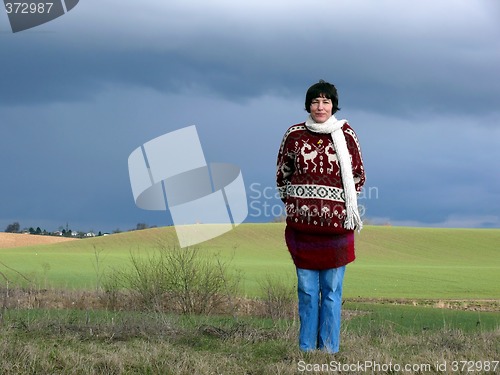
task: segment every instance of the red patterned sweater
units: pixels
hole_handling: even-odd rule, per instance
[[[345,207],[343,184],[336,154],[330,134],[311,133],[302,122],[289,128],[283,138],[277,160],[277,187],[286,208],[287,215],[285,237],[287,245],[295,265],[300,268],[313,269],[323,269],[340,267],[355,260],[354,245],[354,231],[344,229]],[[360,191],[365,181],[365,175],[359,142],[353,129],[346,123],[342,128],[351,158],[352,169],[356,190]]]

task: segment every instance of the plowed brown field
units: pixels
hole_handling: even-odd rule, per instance
[[[0,249],[5,248],[10,248],[28,246],[33,246],[45,244],[51,244],[60,242],[71,241],[76,240],[72,238],[52,236],[33,235],[29,234],[6,233],[0,232]]]

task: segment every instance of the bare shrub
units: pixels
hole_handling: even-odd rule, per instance
[[[141,302],[145,307],[160,310],[161,308],[163,296],[167,293],[168,289],[167,285],[166,266],[164,257],[160,251],[159,253],[153,255],[149,254],[146,257],[142,256],[141,257],[131,254],[131,261],[132,269],[130,272],[124,271],[122,274],[122,279],[125,287],[129,288],[140,296]]]
[[[113,270],[102,275],[102,280],[101,287],[98,291],[100,301],[102,302],[107,309],[116,310],[118,309],[120,296],[121,296],[120,290],[122,289],[123,285],[119,271]]]
[[[226,310],[232,306],[232,299],[238,288],[239,279],[228,275],[228,264],[217,255],[213,257],[201,256],[199,248],[191,247],[181,249],[176,247],[167,247],[160,243],[158,249],[155,253],[144,256],[131,255],[132,271],[123,274],[122,279],[126,282],[126,286],[139,295],[144,305],[155,310],[171,310],[178,311],[184,314],[209,314],[215,310],[223,308]]]

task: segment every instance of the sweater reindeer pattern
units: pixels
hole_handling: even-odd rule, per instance
[[[354,260],[354,231],[343,228],[346,212],[343,185],[338,160],[330,134],[315,133],[306,128],[305,123],[292,125],[285,133],[278,153],[276,181],[280,196],[285,205],[287,226],[286,233],[288,247],[297,267],[306,268],[323,268],[338,267]],[[360,146],[354,130],[346,123],[342,128],[350,156],[356,192],[359,193],[365,181],[365,174]],[[319,247],[328,247],[321,252],[305,250],[303,244],[314,247],[316,241]]]

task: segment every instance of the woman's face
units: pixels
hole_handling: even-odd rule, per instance
[[[310,113],[313,120],[318,123],[323,123],[331,117],[332,113],[332,109],[333,105],[331,100],[323,97],[318,97],[311,101],[310,109]]]

